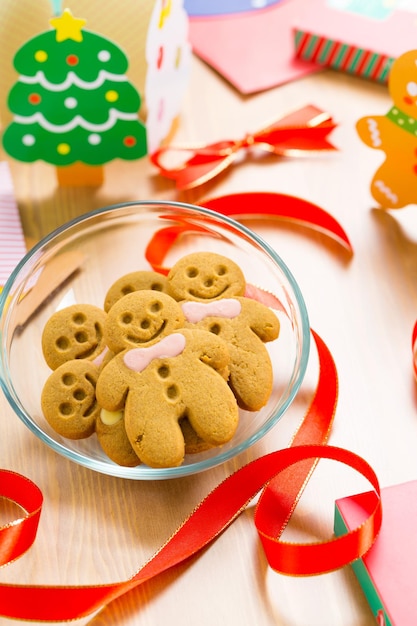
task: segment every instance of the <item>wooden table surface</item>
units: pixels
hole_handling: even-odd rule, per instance
[[[123,201],[159,199],[201,202],[206,198],[242,191],[270,191],[298,196],[321,206],[340,222],[354,246],[353,256],[332,239],[302,226],[276,220],[249,223],[279,252],[296,277],[306,300],[311,324],[331,349],[339,373],[340,397],[330,443],[357,452],[373,466],[383,487],[417,478],[417,393],[412,371],[411,334],[417,314],[417,216],[415,206],[388,213],[374,207],[368,184],[383,154],[363,146],[355,132],[355,123],[363,114],[384,114],[391,105],[386,87],[328,70],[253,96],[242,96],[203,62],[194,58],[192,76],[175,142],[204,142],[239,137],[296,108],[310,103],[330,112],[339,125],[331,136],[338,152],[292,159],[246,159],[208,184],[186,193],[177,193],[171,181],[161,178],[146,158],[134,163],[116,162],[107,165],[105,185],[97,189],[57,188],[53,169],[44,164],[26,165],[11,163],[19,207],[28,246],[64,222],[91,209]],[[249,451],[220,467],[195,476],[167,481],[137,482],[108,477],[73,464],[45,446],[17,419],[4,397],[0,396],[1,433],[0,442],[1,466],[27,475],[41,488],[45,499],[37,540],[29,552],[13,564],[1,570],[1,582],[48,584],[81,584],[114,582],[128,578],[164,543],[199,502],[219,482],[250,459],[287,446],[310,401],[316,381],[314,348],[308,373],[299,396],[278,425]],[[254,506],[250,507],[200,556],[123,596],[94,616],[75,622],[95,626],[223,625],[236,626],[371,626],[375,620],[350,567],[326,575],[296,579],[277,574],[268,567],[253,521]],[[313,476],[284,536],[309,541],[331,538],[335,499],[370,488],[360,476],[335,462],[321,461]],[[1,518],[11,514],[5,505]],[[0,624],[19,623],[0,618]]]

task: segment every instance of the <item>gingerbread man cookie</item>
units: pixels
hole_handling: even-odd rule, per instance
[[[388,83],[389,92],[392,99],[393,105],[386,115],[368,116],[361,118],[357,123],[356,127],[360,138],[367,146],[385,152],[386,159],[376,172],[371,183],[371,193],[382,208],[400,208],[410,204],[417,203],[417,50],[412,50],[402,55],[395,60],[391,68]]]
[[[105,355],[107,348],[104,340],[103,329],[107,315],[101,308],[88,304],[75,304],[55,312],[50,318],[45,325],[42,335],[42,349],[45,360],[51,369],[55,369],[67,361],[74,359],[79,359],[99,362]]]
[[[271,360],[264,344],[277,338],[279,334],[280,325],[277,317],[268,307],[251,299],[240,296],[245,293],[246,283],[244,275],[239,266],[233,260],[212,252],[197,252],[183,257],[174,265],[167,275],[175,298],[182,302],[183,311],[188,323],[186,327],[196,327],[207,330],[219,336],[227,342],[231,358],[229,382],[240,407],[255,412],[265,405],[272,391],[273,375]]]
[[[221,374],[229,361],[229,354],[225,343],[219,338],[208,332],[194,329],[180,329],[174,332],[140,347],[122,351],[113,358],[102,371],[99,377],[96,390],[99,403],[105,410],[114,411],[124,408],[126,433],[135,452],[140,460],[147,465],[160,468],[177,466],[183,463],[185,452],[185,442],[180,423],[183,418],[187,418],[195,434],[210,445],[220,446],[232,439],[238,424],[238,408],[233,393]]]
[[[111,285],[106,294],[104,304],[104,309],[107,313],[116,301],[117,302],[122,297],[130,293],[141,290],[152,290],[171,294],[170,286],[167,277],[154,271],[142,270],[129,273],[121,277]]]
[[[271,360],[264,343],[274,340],[279,336],[280,324],[278,318],[269,308],[259,302],[243,297],[237,297],[207,302],[190,301],[182,303],[182,308],[188,322],[187,327],[204,329],[222,338],[227,344],[230,355],[230,362],[229,366],[230,374],[229,383],[240,407],[247,410],[256,411],[262,408],[267,402],[271,394],[273,383],[273,370]]]
[[[104,327],[104,340],[112,352],[117,353],[127,348],[139,347],[143,345],[150,345],[184,325],[184,316],[177,302],[166,293],[144,289],[127,294],[117,301],[110,309]]]
[[[122,410],[112,412],[101,409],[96,420],[96,432],[98,441],[103,450],[109,458],[119,465],[129,467],[135,467],[141,463],[133,449],[126,433],[124,419],[124,411]]]
[[[99,371],[99,367],[87,360],[71,360],[64,363],[54,370],[46,381],[42,391],[41,400],[42,411],[47,421],[54,430],[64,437],[71,439],[80,439],[90,437],[95,430],[96,420],[100,412],[100,408],[96,400],[96,387]]]
[[[171,269],[168,274],[168,280],[175,300],[192,300],[204,302],[228,297],[244,295],[246,282],[242,271],[238,265],[230,259],[219,254],[211,252],[197,252],[182,257]]]

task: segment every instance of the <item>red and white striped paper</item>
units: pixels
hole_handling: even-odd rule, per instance
[[[3,287],[9,276],[21,259],[26,253],[26,246],[18,208],[14,193],[13,184],[8,164],[4,161],[0,162],[0,290]]]

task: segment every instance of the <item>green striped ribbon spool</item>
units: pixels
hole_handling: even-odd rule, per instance
[[[388,80],[389,72],[394,59],[391,57],[322,36],[299,30],[295,30],[295,53],[297,58],[310,61],[320,65],[343,71],[382,83],[386,84]]]

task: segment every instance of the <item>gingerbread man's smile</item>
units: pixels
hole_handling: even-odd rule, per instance
[[[216,292],[210,291],[210,293],[204,293],[200,290],[190,289],[189,292],[190,295],[196,298],[211,300],[211,299],[218,298],[224,295],[230,287],[230,285],[226,285],[224,288],[217,291]]]
[[[129,334],[127,336],[127,340],[131,342],[136,344],[147,343],[151,342],[158,338],[162,334],[163,334],[167,324],[167,320],[163,320],[162,324],[149,336],[144,337],[140,337],[138,333],[133,335]]]

